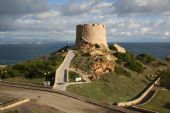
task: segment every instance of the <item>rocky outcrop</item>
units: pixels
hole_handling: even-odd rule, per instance
[[[117,51],[117,52],[122,53],[126,53],[126,50],[124,48],[117,44],[114,44],[114,46]]]
[[[114,67],[115,67],[114,63],[114,59],[113,61],[107,60],[107,58],[100,56],[101,57],[97,57],[94,61],[94,62],[91,66],[92,70],[94,74],[93,79],[100,79],[100,78],[102,74],[107,72],[114,71]]]
[[[81,47],[76,53],[77,58],[76,56],[75,59],[75,64],[72,65],[77,65],[73,68],[79,68],[84,71],[91,72],[88,74],[92,74],[93,75],[92,79],[100,79],[101,75],[103,75],[103,73],[110,72],[110,71],[114,71],[115,64],[115,60],[118,59],[107,49],[109,48],[105,48],[102,46],[98,45],[94,45],[87,42],[88,43],[84,43]],[[81,59],[84,61],[76,61],[76,59]],[[86,61],[84,60],[87,59],[89,59]],[[85,68],[82,67],[87,67]],[[84,57],[85,59],[83,59]],[[74,61],[73,62],[74,64]]]

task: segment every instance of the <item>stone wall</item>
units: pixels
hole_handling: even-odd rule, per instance
[[[96,44],[103,45],[107,47],[108,45],[107,46],[106,31],[105,26],[102,24],[85,24],[81,25],[77,25],[76,30],[76,46],[79,47],[82,45],[81,41],[84,40],[87,42],[94,44]]]
[[[142,101],[149,93],[152,89],[154,86],[155,85],[159,82],[160,78],[156,79],[154,83],[150,86],[149,87],[143,94],[140,95],[142,96],[140,96],[136,99],[129,101],[125,102],[121,102],[117,104],[119,106],[126,107],[135,105]]]

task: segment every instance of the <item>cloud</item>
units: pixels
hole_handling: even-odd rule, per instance
[[[166,36],[170,36],[170,32],[165,32],[164,35]]]
[[[107,13],[108,13],[112,10],[113,10],[112,4],[114,3],[110,2],[107,2],[107,0],[91,0],[83,1],[83,2],[79,0],[68,0],[70,1],[66,4],[60,4],[56,6],[56,10],[60,11],[61,15],[66,16],[70,16],[81,15],[89,13],[96,14],[100,13],[100,14],[104,12]]]
[[[125,35],[125,37],[133,35],[129,32],[121,32],[120,35],[124,37]]]
[[[117,14],[121,15],[136,14],[140,15],[141,14],[154,14],[158,15],[161,14],[165,14],[169,12],[170,12],[170,1],[168,0],[117,0],[114,5],[115,6],[115,10],[117,13]]]
[[[14,24],[14,21],[24,15],[33,14],[42,13],[40,12],[48,11],[50,7],[49,8],[48,1],[46,0],[1,0],[0,3],[0,31],[10,31],[17,30],[18,28],[18,26]]]
[[[31,40],[35,41],[42,40],[50,40],[54,41],[61,40],[75,40],[75,27],[77,24],[88,23],[101,23],[106,24],[107,32],[107,36],[109,41],[145,41],[145,40],[152,41],[161,41],[161,37],[168,37],[170,29],[170,15],[169,0],[107,0],[70,0],[67,2],[58,3],[54,5],[49,5],[48,0],[2,0],[2,3],[0,0],[0,41],[7,41],[8,39],[12,41],[17,40],[25,40],[29,42]],[[163,40],[170,41],[170,39],[167,38]],[[8,38],[12,36],[14,38]]]
[[[1,0],[0,3],[0,14],[3,15],[18,15],[23,14],[38,13],[43,11],[48,10],[48,5],[46,4],[48,4],[47,0]]]
[[[151,29],[146,27],[142,28],[141,29],[141,33],[144,34],[149,32],[150,30],[151,32]]]

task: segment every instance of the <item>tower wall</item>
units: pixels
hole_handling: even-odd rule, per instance
[[[84,24],[82,25],[77,25],[76,30],[76,46],[79,47],[81,46],[82,37],[83,38],[87,41],[94,44],[104,45],[104,46],[108,47],[107,43],[106,34],[106,30],[104,25],[102,24]]]

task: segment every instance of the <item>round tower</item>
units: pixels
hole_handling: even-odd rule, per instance
[[[81,25],[77,25],[76,28],[76,46],[79,47],[82,45],[82,41],[88,42],[92,44],[96,44],[103,45],[106,47],[108,47],[107,42],[106,36],[106,32],[105,25],[101,24],[85,24]]]

